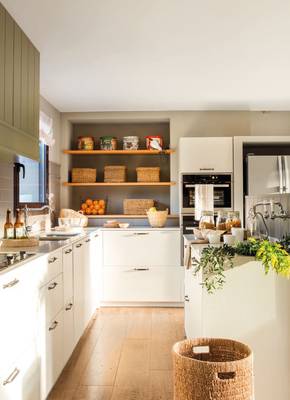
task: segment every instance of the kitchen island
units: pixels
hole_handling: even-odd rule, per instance
[[[187,337],[191,338],[198,337],[220,337],[238,340],[248,344],[254,352],[255,400],[288,400],[290,396],[290,281],[271,272],[266,277],[261,262],[253,260],[249,261],[248,256],[243,263],[239,256],[239,265],[225,272],[226,281],[222,289],[216,291],[211,295],[201,286],[202,278],[202,272],[194,277],[193,268],[185,270],[185,328]],[[192,256],[199,259],[204,245],[191,245]]]

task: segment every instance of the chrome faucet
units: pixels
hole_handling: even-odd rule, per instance
[[[279,218],[284,219],[289,219],[290,217],[286,210],[284,210],[282,203],[278,201],[274,201],[270,200],[271,201],[264,201],[256,203],[253,207],[253,211],[254,215],[257,214],[261,214],[263,217],[263,219],[275,219]],[[264,212],[258,212],[257,209],[258,207],[262,207],[264,208]],[[275,206],[276,206],[280,209],[279,210],[276,214],[275,210]],[[267,206],[270,206],[270,213],[267,207]]]
[[[28,208],[27,204],[26,204],[23,209],[24,215],[24,222],[26,229],[27,233],[31,232],[34,224],[28,225],[29,213],[31,211],[41,212],[45,210],[48,210],[48,214],[50,219],[51,219],[51,210],[52,212],[50,205],[44,205],[43,207],[37,208]]]

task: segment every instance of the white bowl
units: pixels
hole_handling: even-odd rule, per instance
[[[234,236],[230,234],[227,234],[223,235],[223,237],[224,243],[229,245],[232,246],[235,244],[235,240],[236,240]]]
[[[220,242],[220,234],[216,233],[209,233],[207,236],[208,239],[210,244],[219,244]]]
[[[125,229],[129,227],[131,225],[128,223],[119,223],[119,227],[122,229]]]

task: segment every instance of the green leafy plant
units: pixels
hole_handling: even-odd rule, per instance
[[[280,274],[289,278],[290,276],[290,256],[287,251],[283,248],[281,244],[274,242],[270,242],[267,240],[262,241],[256,254],[256,259],[261,261],[264,267],[266,275],[272,269],[278,274]]]
[[[233,260],[235,253],[234,248],[226,244],[222,246],[218,247],[209,246],[203,249],[200,260],[195,262],[194,271],[194,275],[197,275],[201,270],[203,273],[203,277],[202,286],[205,287],[208,293],[213,293],[217,289],[221,289],[225,282],[225,277],[224,272],[225,270],[233,267]]]
[[[239,242],[235,247],[235,253],[239,255],[246,256],[256,256],[257,252],[259,249],[261,242],[261,241],[252,238],[245,242]]]
[[[288,253],[289,255],[290,253],[290,235],[287,235],[283,237],[279,242],[282,246]]]

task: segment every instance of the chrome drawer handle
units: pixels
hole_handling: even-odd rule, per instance
[[[135,271],[149,271],[149,268],[143,267],[136,267],[132,269]]]
[[[19,280],[15,278],[15,279],[8,283],[3,285],[3,289],[10,288],[14,286],[19,283]]]
[[[188,302],[190,301],[189,296],[187,295],[185,295],[184,298],[185,301]]]
[[[133,234],[133,235],[138,236],[145,235],[149,235],[149,232],[136,232],[134,233]]]
[[[56,328],[58,324],[57,320],[56,322],[55,320],[50,328],[49,326],[49,331],[51,331],[55,329],[56,329]]]
[[[214,168],[200,168],[200,171],[214,171]]]
[[[52,290],[59,284],[56,282],[54,282],[48,286],[48,290]]]
[[[87,243],[91,241],[91,240],[92,239],[88,239],[84,241]]]
[[[77,244],[76,247],[79,248],[83,245],[80,243],[81,244]]]
[[[8,376],[8,378],[3,381],[3,386],[4,386],[13,382],[20,372],[21,371],[17,368],[15,368],[12,373]]]
[[[65,254],[70,254],[72,251],[72,249],[69,249],[65,251]]]
[[[57,259],[57,257],[51,257],[53,258],[49,259],[48,263],[50,264],[55,262]]]
[[[72,308],[73,307],[73,303],[69,303],[65,308],[66,311],[70,311]]]

